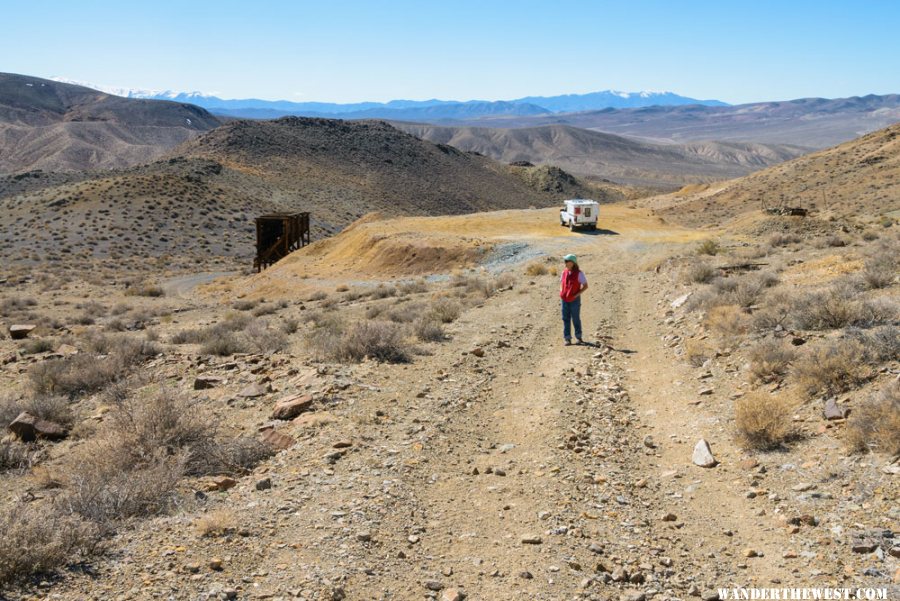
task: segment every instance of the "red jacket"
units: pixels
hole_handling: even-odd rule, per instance
[[[561,279],[561,289],[560,296],[563,301],[568,302],[574,301],[577,297],[581,289],[584,277],[581,271],[571,271],[564,268]]]

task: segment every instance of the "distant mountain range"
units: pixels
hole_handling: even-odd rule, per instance
[[[294,102],[283,100],[272,101],[259,99],[225,99],[199,92],[160,91],[107,87],[56,77],[54,81],[89,87],[114,95],[129,98],[164,100],[189,103],[202,107],[216,114],[242,118],[270,119],[285,116],[301,116],[358,119],[424,120],[429,121],[472,119],[493,116],[519,116],[550,115],[555,113],[597,110],[611,108],[629,108],[655,106],[679,106],[686,105],[729,106],[725,103],[717,100],[700,100],[683,96],[670,92],[624,92],[608,90],[583,94],[571,94],[556,96],[533,96],[510,100],[489,101],[483,100],[464,101],[431,99],[427,100],[394,100],[387,102],[365,102],[344,104],[319,102]]]

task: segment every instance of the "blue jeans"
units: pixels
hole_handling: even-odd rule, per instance
[[[582,326],[580,316],[581,301],[579,297],[570,302],[561,301],[562,308],[563,330],[564,340],[571,341],[571,335],[570,322],[574,325],[575,335],[576,339],[582,339]]]

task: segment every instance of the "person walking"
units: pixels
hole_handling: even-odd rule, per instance
[[[580,316],[581,302],[581,294],[589,288],[586,277],[579,267],[576,255],[570,253],[563,258],[565,265],[560,282],[560,293],[562,312],[564,345],[571,345],[571,329],[574,325],[574,333],[578,344],[582,344],[582,325]]]

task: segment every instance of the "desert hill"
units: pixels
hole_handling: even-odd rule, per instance
[[[14,173],[37,169],[60,171],[126,167],[156,159],[173,147],[220,124],[218,119],[203,109],[189,104],[152,100],[126,99],[83,87],[28,76],[0,73],[0,173]]]
[[[503,162],[526,161],[536,163],[552,163],[578,175],[602,177],[634,185],[665,186],[732,178],[800,156],[809,150],[796,146],[746,143],[700,142],[661,145],[565,125],[552,125],[514,129],[471,127],[450,127],[398,122],[397,127],[427,141],[450,145],[465,151],[476,151]]]
[[[696,105],[642,107],[523,117],[487,117],[475,120],[461,121],[452,125],[509,128],[534,127],[553,124],[566,125],[666,143],[679,143],[708,140],[785,144],[821,149],[841,143],[900,121],[900,94],[891,94],[833,99],[811,98],[773,102],[764,102],[730,106],[706,106]]]
[[[722,222],[748,211],[783,205],[812,209],[842,216],[877,216],[900,209],[900,123],[829,149],[795,159],[736,180],[715,186],[685,189],[666,198],[658,208],[659,213],[682,223],[697,225]]]
[[[48,260],[111,258],[124,261],[169,255],[168,261],[204,261],[224,257],[251,257],[254,241],[253,216],[276,210],[300,210],[312,212],[313,238],[334,233],[364,215],[376,211],[387,216],[459,214],[488,210],[550,206],[563,197],[592,195],[603,201],[624,198],[625,192],[620,186],[588,187],[561,170],[548,167],[510,167],[478,155],[425,142],[381,122],[351,123],[331,120],[289,118],[268,122],[234,121],[183,144],[167,158],[130,169],[66,174],[31,172],[0,178],[0,254],[4,261],[32,263]]]

